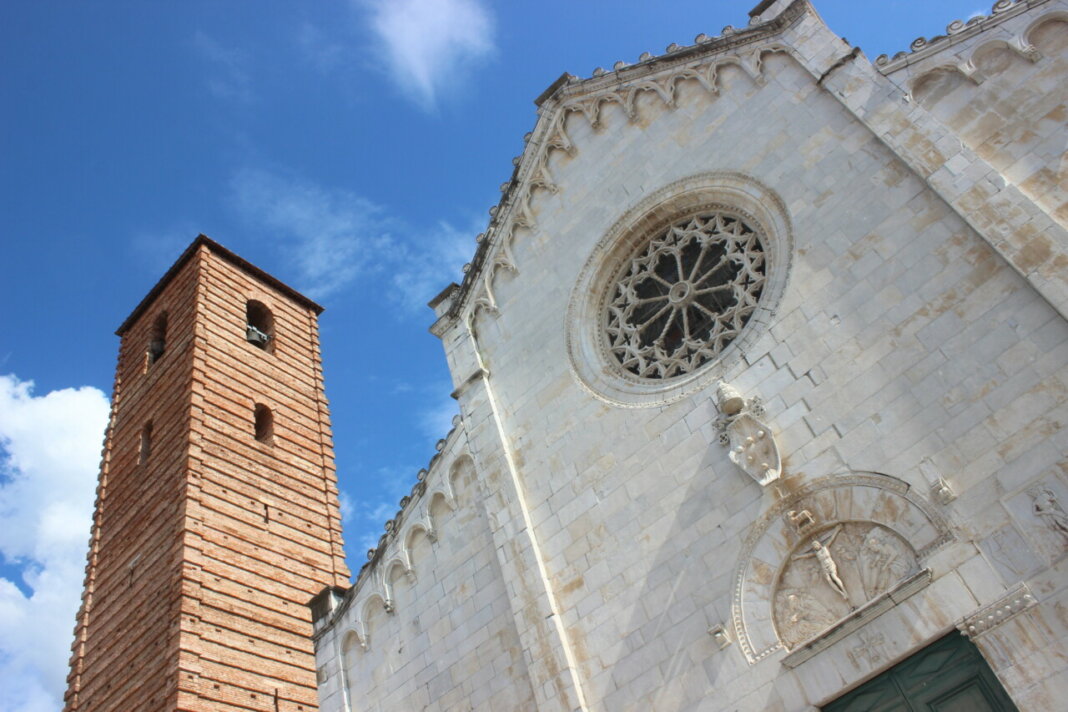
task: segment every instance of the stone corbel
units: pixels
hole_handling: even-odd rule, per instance
[[[762,419],[766,415],[759,397],[746,399],[731,385],[721,381],[717,390],[717,405],[721,415],[715,424],[720,432],[720,443],[730,448],[729,456],[732,461],[762,486],[766,486],[780,477],[782,471],[781,460],[778,447],[770,428]]]

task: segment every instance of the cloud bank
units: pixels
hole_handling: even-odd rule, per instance
[[[33,394],[33,383],[7,374],[0,377],[0,555],[9,570],[12,566],[21,572],[20,581],[0,577],[0,708],[8,712],[54,712],[61,708],[76,613],[79,604],[96,481],[109,404],[104,392],[90,387],[58,390],[39,397]]]

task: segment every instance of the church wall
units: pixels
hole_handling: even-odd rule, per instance
[[[566,127],[576,154],[554,153],[549,165],[560,193],[539,193],[532,203],[537,228],[521,232],[511,247],[519,273],[494,282],[499,314],[478,316],[479,345],[517,462],[551,589],[557,595],[590,710],[705,708],[712,694],[728,709],[797,709],[824,701],[935,637],[1024,577],[1003,561],[1035,560],[1043,569],[1060,554],[1038,552],[1060,542],[1019,504],[1039,481],[1063,493],[1064,438],[1057,435],[1066,414],[1066,323],[946,205],[791,60],[776,54],[765,58],[763,87],[738,70],[724,69],[715,99],[691,82],[680,83],[677,110],[651,98],[640,103],[635,124],[609,103],[601,110],[602,129],[594,129],[581,114],[571,114]],[[736,565],[748,529],[774,499],[726,459],[713,426],[716,411],[711,388],[658,408],[623,408],[603,403],[578,385],[569,368],[566,345],[568,301],[586,256],[624,210],[674,180],[706,171],[739,171],[779,193],[793,223],[795,246],[792,274],[775,318],[723,375],[743,393],[764,397],[789,477],[800,483],[844,472],[875,471],[895,476],[925,496],[940,473],[951,481],[960,498],[942,510],[956,539],[932,557],[933,583],[910,603],[867,629],[881,640],[866,658],[839,644],[790,673],[773,659],[750,666],[735,648],[721,651],[706,630],[730,622]],[[1059,568],[1033,580],[1046,591],[1045,616],[1066,600]],[[1045,694],[1052,678],[1011,681],[1010,689],[1021,696]],[[1049,622],[1042,642],[1064,651],[1062,630]],[[1011,542],[1008,556],[989,545],[999,535]],[[1030,527],[1027,538],[1005,534]]]
[[[444,441],[441,455],[433,462],[393,520],[396,525],[374,551],[375,557],[363,571],[317,642],[317,662],[320,667],[320,705],[323,710],[454,709],[491,710],[531,709],[532,693],[511,612],[481,500],[480,487],[465,446],[466,435],[458,428]]]
[[[1068,90],[1063,79],[1068,73],[1068,2],[1033,2],[1035,12],[1023,13],[1025,2],[1010,10],[984,19],[993,26],[976,33],[977,25],[950,26],[948,35],[919,48],[914,55],[907,55],[885,65],[886,74],[955,133],[969,146],[1065,226],[1068,222],[1068,165],[1063,129],[1068,117]]]
[[[463,287],[447,290],[433,303],[462,418],[387,529],[352,590],[335,595],[315,619],[322,710],[453,708],[547,710],[813,710],[956,629],[973,640],[1021,710],[1055,709],[1068,681],[1068,438],[1068,330],[1056,254],[1024,254],[1064,235],[1056,189],[1018,173],[1003,179],[989,166],[1035,177],[1060,170],[1048,119],[1033,119],[1048,94],[1052,53],[1019,74],[980,85],[999,120],[967,124],[960,97],[912,104],[858,52],[828,31],[805,4],[778,1],[754,25],[783,13],[777,35],[734,44],[737,29],[703,41],[710,49],[554,85],[539,101],[540,118]],[[658,389],[615,384],[595,345],[602,264],[623,264],[627,251],[615,246],[673,214],[689,193],[743,212],[764,231],[770,274],[763,307],[721,359],[684,385]],[[765,428],[781,455],[782,477],[765,485],[732,458],[743,416]],[[738,390],[745,408],[730,419],[716,389],[721,379]],[[976,139],[979,124],[1012,142],[1012,160]],[[902,87],[923,58],[887,73]],[[1028,105],[1017,111],[997,93],[1011,88]],[[1022,0],[1027,11],[1065,3]],[[964,54],[983,43],[950,42]]]

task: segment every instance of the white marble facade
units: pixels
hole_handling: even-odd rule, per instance
[[[1055,710],[1068,691],[1068,314],[1068,0],[1001,0],[986,17],[950,25],[945,36],[913,43],[911,51],[872,61],[829,31],[806,0],[762,3],[747,26],[583,79],[561,79],[540,98],[539,119],[464,278],[433,303],[462,414],[349,590],[324,593],[315,609],[321,709],[331,712],[374,710],[784,710],[816,709],[957,627],[975,642],[1020,710]],[[720,283],[738,299],[729,311],[698,303]],[[645,338],[627,319],[658,333]]]

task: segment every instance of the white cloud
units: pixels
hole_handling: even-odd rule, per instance
[[[452,281],[458,281],[462,276],[462,266],[470,260],[475,250],[474,236],[478,231],[477,223],[467,230],[458,230],[443,220],[433,230],[413,232],[408,244],[398,245],[392,259],[397,263],[392,272],[390,298],[412,313],[425,313],[427,303]]]
[[[77,608],[79,604],[103,432],[110,407],[105,393],[90,387],[53,391],[43,396],[34,396],[32,383],[10,375],[0,377],[0,555],[7,564],[21,568],[21,582],[28,595],[11,580],[0,578],[0,709],[16,712],[52,711],[60,709]]]
[[[371,26],[382,45],[390,73],[401,89],[425,109],[434,109],[440,94],[461,81],[471,66],[494,53],[494,22],[490,13],[479,0],[370,0]]]
[[[342,290],[361,276],[386,271],[385,288],[388,298],[409,313],[427,317],[426,303],[449,283],[461,277],[461,266],[473,255],[475,226],[466,231],[454,229],[448,222],[441,222],[430,231],[406,228],[378,205],[349,191],[324,188],[310,182],[284,178],[264,171],[248,169],[238,172],[232,181],[234,205],[243,218],[273,239],[297,270],[297,287],[314,299],[321,299]]]
[[[196,52],[211,65],[213,72],[207,79],[208,88],[211,93],[220,98],[246,103],[252,100],[251,78],[248,69],[249,57],[243,50],[225,46],[198,29],[193,38],[193,46]]]
[[[298,271],[298,288],[314,299],[320,299],[346,286],[362,274],[374,269],[389,242],[388,221],[380,208],[364,198],[346,191],[325,189],[313,183],[285,179],[263,171],[243,170],[234,177],[232,185],[236,207],[245,218],[258,226],[270,229]]]

